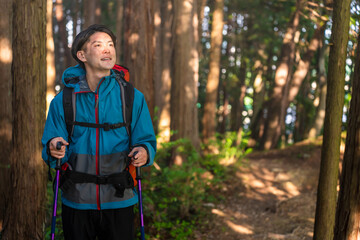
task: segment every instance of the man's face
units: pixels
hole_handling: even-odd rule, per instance
[[[84,62],[86,69],[92,70],[98,72],[98,71],[102,72],[111,70],[115,64],[116,60],[116,53],[115,49],[114,44],[111,38],[107,33],[101,32],[97,32],[90,36],[89,41],[86,42],[83,47],[82,50],[78,51],[78,58]]]

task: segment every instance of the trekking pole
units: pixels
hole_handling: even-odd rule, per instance
[[[59,181],[59,176],[61,165],[61,159],[59,158],[57,158],[56,165],[55,170],[56,168],[55,190],[54,194],[53,213],[52,217],[51,234],[51,240],[54,240],[55,238],[55,228],[56,224],[57,206],[58,193]],[[56,147],[57,150],[60,150],[63,144],[61,141],[57,142]]]
[[[145,240],[145,234],[144,225],[143,214],[142,197],[141,180],[142,179],[141,174],[141,169],[140,167],[136,167],[136,178],[138,186],[138,192],[139,206],[140,224],[141,236],[141,240]],[[134,158],[137,153],[136,151],[134,154]]]

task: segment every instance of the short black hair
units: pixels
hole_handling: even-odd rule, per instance
[[[116,45],[116,37],[114,34],[107,26],[98,24],[93,24],[86,29],[80,32],[75,38],[72,45],[71,50],[72,57],[77,61],[82,68],[86,68],[85,67],[84,63],[80,60],[78,59],[77,54],[78,51],[82,50],[83,45],[89,40],[90,36],[97,32],[103,32],[108,34],[111,38],[114,44],[114,48]]]

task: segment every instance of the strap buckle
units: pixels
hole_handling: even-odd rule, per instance
[[[96,176],[96,184],[107,184],[108,182],[108,176]]]
[[[109,131],[111,129],[111,125],[108,123],[104,123],[103,126],[104,131]]]

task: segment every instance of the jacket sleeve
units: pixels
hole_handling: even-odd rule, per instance
[[[131,130],[132,128],[131,146],[135,147],[136,146],[145,146],[148,153],[148,163],[144,166],[148,166],[153,164],[156,151],[156,138],[154,132],[153,125],[147,104],[146,103],[144,96],[142,93],[135,89],[134,103],[133,108]]]
[[[42,147],[43,145],[42,156],[43,160],[48,164],[50,164],[50,167],[54,168],[56,163],[56,159],[50,156],[49,150],[48,148],[48,144],[50,140],[56,137],[61,137],[68,142],[68,135],[64,118],[64,113],[62,105],[62,91],[53,99],[50,105],[48,113],[42,138]],[[66,149],[66,153],[64,158],[62,159],[62,163],[66,162],[68,158],[68,149]]]

